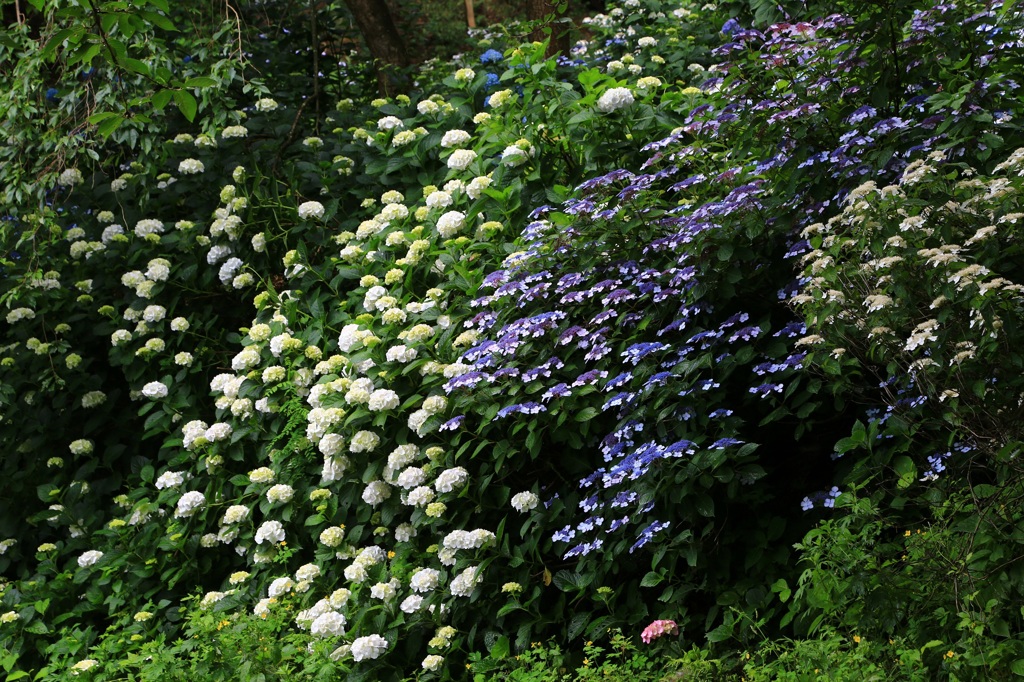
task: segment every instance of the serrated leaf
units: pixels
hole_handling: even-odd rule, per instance
[[[593,407],[587,407],[576,413],[574,417],[575,421],[580,422],[588,421],[594,418],[599,412],[599,410]]]

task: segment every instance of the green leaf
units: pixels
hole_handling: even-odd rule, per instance
[[[105,138],[108,138],[121,124],[124,120],[123,116],[115,114],[111,117],[106,119],[97,126],[97,132]]]
[[[139,16],[153,25],[164,30],[171,31],[177,31],[177,29],[172,21],[166,17],[157,13],[144,10],[139,10]]]
[[[490,651],[490,657],[496,660],[501,660],[507,658],[510,652],[510,643],[508,637],[502,636],[496,640]]]
[[[588,407],[577,412],[574,418],[576,422],[584,422],[593,419],[600,411],[594,407]]]
[[[645,575],[640,584],[641,587],[653,587],[658,585],[664,581],[664,576],[654,571],[650,571]]]
[[[173,97],[181,112],[190,123],[194,120],[198,106],[195,98],[189,93],[183,90],[174,91]]]
[[[203,87],[208,87],[217,85],[218,81],[212,77],[202,76],[198,76],[196,77],[192,77],[186,80],[184,86],[189,88],[196,87],[202,88]]]
[[[173,93],[169,90],[160,90],[152,96],[152,104],[155,109],[161,110],[170,102]]]
[[[897,484],[899,488],[904,489],[912,485],[916,478],[917,471],[913,462],[909,457],[904,455],[896,458],[893,465],[896,472],[899,477]]]
[[[122,61],[123,65],[130,71],[146,76],[148,76],[150,72],[149,66],[140,60],[128,57],[125,57]]]
[[[1016,675],[1020,676],[1024,676],[1024,658],[1013,661],[1010,666],[1010,670]]]

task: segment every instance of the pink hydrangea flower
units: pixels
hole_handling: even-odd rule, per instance
[[[654,640],[666,634],[678,634],[678,627],[676,622],[672,620],[655,620],[643,630],[641,637],[644,643],[649,644]]]

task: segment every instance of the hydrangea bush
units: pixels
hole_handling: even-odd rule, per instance
[[[926,518],[938,492],[992,467],[989,498],[1008,505],[1017,437],[1015,229],[1020,158],[1009,54],[1020,17],[980,2],[900,10],[897,41],[878,41],[867,9],[750,29],[749,17],[722,9],[630,0],[585,22],[592,35],[568,56],[544,61],[544,46],[487,38],[481,55],[424,67],[418,94],[379,100],[355,91],[319,117],[295,96],[251,86],[244,108],[181,122],[129,167],[81,164],[56,174],[52,204],[23,210],[2,234],[12,249],[0,290],[6,324],[0,352],[7,507],[0,519],[5,669],[110,679],[126,669],[146,680],[169,675],[214,676],[219,655],[247,675],[368,679],[454,677],[470,657],[481,672],[539,638],[598,639],[612,627],[667,623],[689,640],[745,640],[791,623],[806,633],[823,609],[791,547],[860,490],[881,496],[901,520]],[[950,66],[965,58],[978,62],[970,88]],[[1018,594],[1010,577],[1000,599]]]

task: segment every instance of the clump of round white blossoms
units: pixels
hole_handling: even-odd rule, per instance
[[[242,505],[232,505],[227,508],[221,522],[222,524],[227,525],[238,523],[246,519],[249,514],[249,509]]]
[[[477,153],[472,150],[460,149],[453,152],[447,159],[447,165],[449,169],[460,171],[466,169],[477,157]]]
[[[320,615],[311,623],[310,630],[311,635],[319,637],[340,636],[345,634],[346,619],[343,615],[334,611],[330,611]]]
[[[416,592],[428,592],[436,589],[439,584],[440,578],[440,572],[435,569],[425,568],[417,571],[411,576],[410,583],[411,589]]]
[[[178,169],[180,173],[189,175],[201,173],[205,171],[205,165],[199,160],[191,158],[183,159],[179,164]]]
[[[422,662],[422,668],[428,671],[438,671],[442,666],[444,662],[444,657],[436,654],[432,654],[425,657]]]
[[[294,494],[294,490],[290,485],[284,484],[278,484],[271,487],[266,494],[267,500],[272,503],[286,503],[291,500]]]
[[[377,125],[378,130],[385,131],[405,128],[404,122],[400,118],[393,116],[386,116],[378,120]]]
[[[369,452],[377,448],[380,442],[380,437],[375,433],[368,431],[359,431],[352,437],[349,448],[351,452],[356,453],[365,452]]]
[[[104,553],[97,550],[89,550],[80,555],[77,561],[79,566],[83,568],[89,567],[97,563]]]
[[[471,81],[475,78],[475,73],[473,69],[469,68],[461,68],[456,71],[453,78],[458,82],[463,83]]]
[[[368,409],[372,411],[382,411],[395,409],[399,406],[400,402],[399,396],[395,391],[387,389],[377,389],[369,396],[368,405]]]
[[[424,601],[424,598],[418,595],[409,595],[400,603],[400,608],[404,613],[411,614],[417,612],[421,607]]]
[[[160,475],[155,482],[155,487],[159,490],[176,487],[183,484],[185,479],[183,472],[167,471]]]
[[[385,638],[376,634],[358,638],[352,643],[351,650],[354,661],[359,662],[365,660],[375,659],[382,655],[387,649],[387,642]]]
[[[252,470],[248,475],[250,482],[259,484],[272,482],[275,480],[276,476],[275,472],[269,467],[259,467],[259,468]]]
[[[273,544],[285,541],[285,532],[281,523],[275,520],[270,520],[263,523],[257,531],[255,535],[255,541],[258,545],[267,542]]]
[[[387,483],[378,480],[370,482],[363,491],[362,496],[362,500],[375,508],[391,496],[391,488]]]
[[[440,144],[442,148],[458,147],[463,145],[468,142],[471,138],[470,134],[465,131],[457,129],[447,131],[442,138]]]
[[[458,211],[449,211],[441,216],[438,220],[437,225],[437,231],[442,237],[447,239],[453,237],[464,226],[465,214]]]
[[[319,537],[321,543],[328,547],[335,547],[339,545],[344,538],[344,529],[339,526],[331,526],[322,531]]]
[[[290,592],[295,585],[294,581],[290,577],[284,576],[286,577],[279,577],[272,581],[268,589],[268,596],[271,598],[275,598],[287,593]]]
[[[320,202],[314,201],[308,201],[301,204],[298,208],[298,215],[300,219],[306,220],[311,218],[318,219],[322,218],[325,211],[324,207]]]
[[[448,493],[463,485],[467,482],[469,476],[467,470],[462,467],[455,467],[444,471],[437,477],[434,484],[437,491],[443,493]]]
[[[180,518],[190,517],[204,505],[206,501],[204,493],[196,491],[191,491],[184,494],[178,501],[175,513],[175,517]]]
[[[538,506],[540,501],[538,496],[532,492],[528,491],[524,491],[516,494],[512,497],[511,504],[516,511],[522,513],[533,510]]]
[[[629,88],[619,88],[612,88],[603,93],[597,102],[597,109],[604,113],[609,113],[632,105],[635,100]]]
[[[478,566],[472,566],[463,570],[450,584],[450,591],[453,596],[460,597],[466,597],[471,595],[477,584],[482,581],[482,572]]]
[[[75,168],[71,168],[63,171],[58,178],[58,184],[62,186],[68,187],[84,182],[84,177],[80,170]]]
[[[168,397],[169,390],[167,386],[161,382],[155,381],[145,384],[142,390],[142,394],[146,397],[152,399],[160,399]]]
[[[246,127],[241,125],[235,125],[224,128],[221,134],[222,138],[228,139],[233,138],[243,138],[247,137],[248,131]]]
[[[274,100],[270,98],[261,98],[256,102],[255,107],[258,112],[267,112],[275,110],[278,108],[278,103]]]

